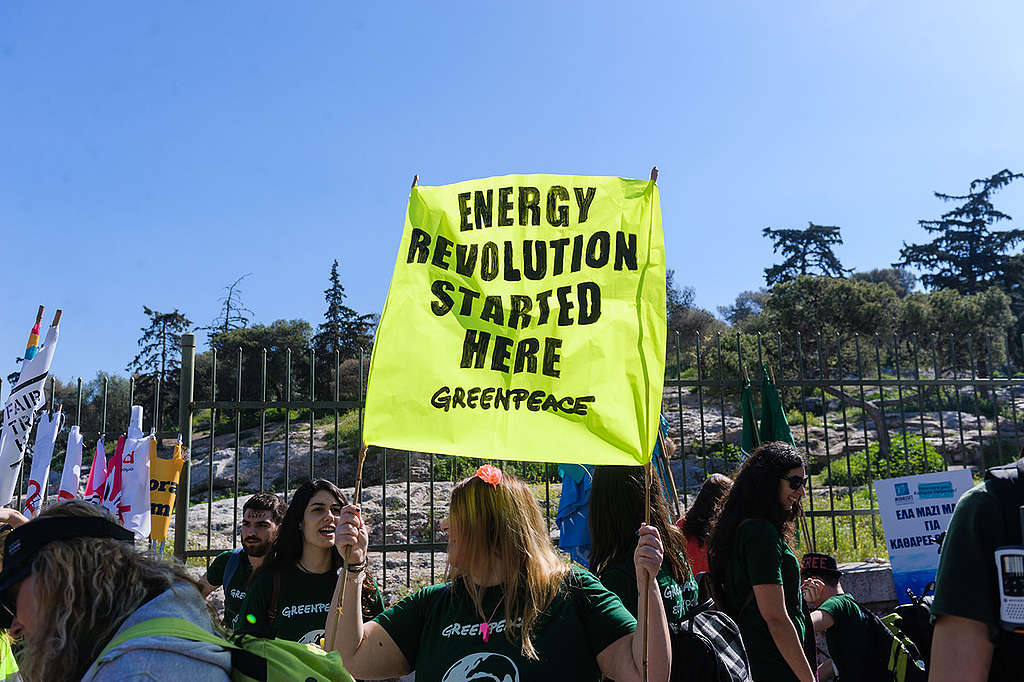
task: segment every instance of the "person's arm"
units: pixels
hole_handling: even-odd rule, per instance
[[[988,678],[994,647],[988,636],[988,626],[982,622],[952,615],[940,615],[935,622],[932,646],[929,678],[929,682],[985,682]]]
[[[816,633],[823,632],[833,626],[835,622],[831,614],[821,610],[815,610],[810,613],[811,621],[813,628]]]
[[[8,507],[0,507],[0,525],[9,524],[12,528],[16,528],[26,523],[28,519],[22,513],[15,509]]]
[[[668,681],[671,669],[671,649],[667,619],[657,582],[657,577],[663,558],[663,547],[657,529],[651,526],[641,526],[637,548],[634,554],[639,597],[638,614],[642,618],[646,604],[650,604],[647,626],[648,636],[647,647],[648,679],[652,681]],[[632,682],[642,680],[644,649],[642,627],[639,623],[635,633],[621,637],[598,654],[597,663],[603,675],[619,682]]]
[[[786,609],[783,584],[761,584],[753,586],[755,601],[759,611],[766,624],[776,647],[797,678],[803,682],[814,682],[814,674],[804,654],[800,639]]]
[[[828,682],[835,678],[835,668],[832,660],[826,660],[817,668],[817,676],[818,682]]]
[[[207,575],[205,575],[199,579],[200,590],[204,598],[210,595],[218,586],[215,586],[210,583],[207,578]]]
[[[356,678],[375,679],[401,676],[411,672],[411,666],[394,640],[382,626],[372,621],[363,624],[361,608],[362,598],[362,582],[364,569],[357,572],[343,570],[344,575],[339,575],[328,615],[325,637],[325,644],[340,654],[347,670]],[[358,507],[350,505],[343,509],[336,530],[336,545],[343,554],[348,551],[348,563],[356,565],[365,562],[368,543],[368,532],[362,521]]]
[[[208,596],[216,589],[222,585],[225,571],[228,560],[230,560],[230,552],[226,552],[215,557],[208,567],[206,572],[203,577],[199,580],[200,586],[200,590],[204,598]]]

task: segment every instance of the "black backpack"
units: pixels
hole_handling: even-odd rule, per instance
[[[670,679],[674,682],[697,680],[712,682],[752,682],[749,662],[738,626],[727,614],[714,610],[714,602],[708,599],[695,611],[688,615],[680,632],[671,634],[672,654],[672,671]]]
[[[933,631],[933,625],[931,621],[931,605],[933,597],[935,582],[931,581],[924,589],[922,595],[918,596],[908,587],[906,591],[912,603],[898,605],[894,611],[899,617],[898,627],[916,645],[922,660],[926,662],[930,661]]]
[[[903,629],[902,617],[897,613],[891,613],[881,618],[862,605],[847,593],[870,622],[870,644],[865,654],[864,664],[869,669],[870,679],[882,682],[927,682],[926,663],[916,645]],[[841,678],[843,672],[840,668],[839,673]]]

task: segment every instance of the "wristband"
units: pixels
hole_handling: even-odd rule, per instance
[[[366,563],[365,558],[363,561],[356,564],[349,564],[347,568],[348,571],[354,573],[362,572],[366,568]]]

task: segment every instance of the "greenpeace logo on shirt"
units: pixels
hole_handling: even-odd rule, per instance
[[[237,588],[232,588],[229,592],[230,596],[235,599],[242,600],[246,597],[246,591],[235,589]]]
[[[289,618],[299,615],[303,615],[325,613],[329,610],[329,604],[325,603],[316,603],[312,604],[304,604],[286,607],[282,611],[282,617]]]
[[[445,627],[442,631],[442,637],[448,638],[456,636],[464,636],[477,637],[481,636],[481,627],[482,623],[472,624],[464,624],[455,623]],[[493,634],[499,633],[504,631],[506,627],[506,619],[494,622],[490,624],[490,633]],[[522,618],[519,618],[513,627],[521,627]]]

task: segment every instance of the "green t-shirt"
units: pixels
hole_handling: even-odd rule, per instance
[[[875,682],[878,676],[867,665],[872,661],[871,652],[873,619],[862,611],[854,599],[849,594],[838,594],[822,603],[819,610],[829,614],[835,622],[825,633],[829,653],[842,682]]]
[[[932,616],[951,615],[978,621],[986,625],[989,637],[995,646],[989,680],[1019,679],[1024,660],[1024,636],[1001,629],[999,613],[998,579],[994,553],[999,546],[1017,543],[1016,529],[1007,527],[1000,501],[989,487],[990,482],[986,481],[964,494],[957,504],[943,540],[936,579],[936,589],[931,611]]]
[[[771,523],[761,518],[742,523],[738,528],[726,574],[725,582],[729,613],[735,614],[749,658],[753,677],[756,681],[784,682],[797,679],[777,648],[753,596],[753,585],[779,584],[783,586],[786,610],[802,642],[805,631],[805,622],[802,611],[799,563],[787,543]]]
[[[942,543],[936,580],[936,589],[931,611],[933,615],[952,615],[982,622],[987,625],[990,639],[995,642],[1001,630],[999,619],[998,582],[994,557],[995,549],[1004,543],[1003,518],[1000,504],[983,483],[966,492],[958,502]]]
[[[318,574],[308,573],[295,566],[280,571],[280,587],[273,625],[269,624],[269,611],[273,596],[274,579],[272,574],[264,572],[257,575],[239,609],[234,628],[238,632],[246,632],[306,643],[316,644],[325,631],[327,615],[338,577],[334,569]],[[379,589],[371,597],[370,611],[374,616],[384,610]]]
[[[675,634],[680,633],[686,616],[698,606],[698,586],[692,575],[682,583],[677,582],[673,577],[668,567],[663,564],[657,576],[657,580],[665,610],[670,631]],[[617,562],[608,566],[599,576],[602,584],[618,596],[635,619],[639,595],[634,564]]]
[[[488,641],[484,642],[481,633],[481,617],[461,583],[438,585],[422,588],[375,618],[394,640],[416,673],[417,679],[453,682],[474,679],[530,681],[535,680],[599,680],[600,674],[596,661],[598,654],[620,638],[635,631],[636,622],[619,599],[587,571],[574,567],[562,588],[535,626],[532,640],[540,660],[530,660],[521,655],[519,638],[506,639],[502,586],[493,586],[484,592],[482,606],[486,615],[495,612]]]
[[[248,557],[243,551],[238,554],[237,567],[231,579],[230,585],[224,585],[224,616],[221,624],[226,627],[230,627],[247,592],[247,584],[253,570]],[[227,551],[218,555],[211,563],[207,571],[206,580],[210,585],[217,587],[222,585],[228,563],[234,551]]]

